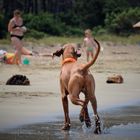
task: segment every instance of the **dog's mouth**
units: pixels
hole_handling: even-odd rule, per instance
[[[79,48],[76,52],[77,57],[80,57],[81,55],[81,50]]]

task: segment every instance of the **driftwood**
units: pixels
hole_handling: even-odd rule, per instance
[[[108,77],[106,82],[109,83],[123,83],[124,81],[122,76],[120,75],[115,75]]]
[[[13,75],[12,77],[7,80],[6,85],[30,85],[30,81],[29,80],[26,76],[22,75]]]

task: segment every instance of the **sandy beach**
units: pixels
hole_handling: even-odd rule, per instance
[[[140,46],[136,45],[124,45],[102,42],[103,52],[101,52],[95,64],[90,69],[90,70],[94,76],[96,84],[96,94],[98,105],[98,109],[102,122],[102,134],[98,135],[93,134],[94,124],[93,113],[89,103],[89,112],[93,121],[93,125],[89,130],[78,119],[80,109],[81,108],[70,103],[71,130],[68,132],[60,131],[63,124],[63,112],[60,93],[59,82],[59,76],[61,64],[61,58],[54,58],[53,60],[49,57],[36,56],[23,56],[23,60],[26,57],[30,60],[30,64],[21,66],[0,64],[0,140],[54,140],[52,139],[78,140],[82,139],[89,140],[93,139],[112,140],[131,140],[133,139],[138,140],[140,137],[140,76]],[[14,74],[21,74],[25,75],[29,78],[31,85],[29,86],[9,86],[5,85],[6,81]],[[121,74],[124,79],[124,83],[120,84],[107,84],[106,81],[108,76],[112,76],[114,74]],[[34,47],[35,51],[44,52],[52,52],[58,48],[56,47],[47,47],[44,46],[40,47]],[[84,53],[79,60],[82,63],[86,63],[86,58]]]

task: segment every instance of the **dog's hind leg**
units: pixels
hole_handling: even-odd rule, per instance
[[[90,96],[90,101],[94,112],[95,118],[95,129],[94,133],[96,134],[100,134],[101,132],[101,128],[100,127],[101,123],[100,125],[100,120],[97,110],[97,103],[96,98],[97,97],[93,96],[91,98]]]
[[[89,79],[87,83],[87,91],[88,97],[91,103],[92,107],[95,117],[95,129],[94,133],[98,134],[101,133],[100,123],[100,119],[97,111],[97,102],[95,94],[95,85],[94,78],[92,77],[87,78]]]
[[[89,102],[85,103],[86,102],[82,100],[77,97],[74,97],[70,96],[70,98],[73,104],[82,106],[81,112],[80,113],[79,118],[81,122],[85,121],[86,126],[89,127],[91,126],[91,123],[90,118],[88,112],[87,103]]]
[[[70,99],[73,104],[82,106],[81,112],[79,116],[79,118],[81,122],[84,121],[85,121],[87,127],[90,127],[91,126],[91,122],[89,117],[87,105],[89,101],[89,100],[86,96],[85,100],[81,100],[79,97],[79,95],[81,91],[80,89],[81,89],[79,85],[78,84],[76,85],[77,84],[73,85],[72,89],[70,90],[70,94],[69,95]]]
[[[81,91],[81,85],[77,83],[79,83],[79,80],[75,79],[73,81],[72,79],[69,83],[69,90],[68,88],[69,93],[69,97],[71,101],[74,105],[79,105],[83,107],[85,103],[85,101],[81,100],[79,97],[79,95]]]
[[[101,126],[99,125],[101,125],[99,116],[97,115],[95,115],[95,127],[96,127],[94,131],[95,134],[100,134],[101,132]]]
[[[90,96],[90,101],[94,112],[95,118],[95,129],[94,133],[96,134],[100,134],[101,132],[101,128],[100,127],[101,123],[100,125],[100,120],[97,110],[97,103],[96,98],[97,97],[93,96],[91,98]]]
[[[84,101],[78,98],[79,97],[71,96],[72,95],[69,96],[71,101],[74,105],[79,105],[83,107],[84,105]]]
[[[89,127],[91,126],[91,121],[89,116],[87,104],[88,104],[89,100],[86,96],[85,94],[85,103],[83,107],[82,107],[80,112],[79,119],[81,122],[85,121],[86,126]]]

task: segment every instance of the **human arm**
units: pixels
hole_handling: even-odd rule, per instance
[[[11,32],[19,30],[19,27],[14,28],[14,23],[11,19],[8,24],[8,31]]]
[[[9,32],[13,32],[20,31],[20,33],[23,29],[19,26],[15,24],[15,20],[13,18],[9,21],[8,26],[8,30]],[[21,26],[23,23],[22,19],[22,18],[18,20],[20,21],[18,21]]]

